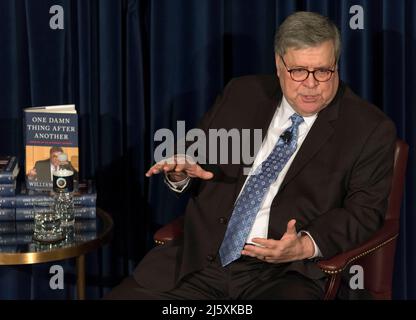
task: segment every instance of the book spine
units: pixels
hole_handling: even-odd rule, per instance
[[[17,158],[16,156],[12,156],[9,160],[7,165],[4,170],[4,172],[6,172],[12,174],[16,166],[18,165]]]
[[[75,234],[74,238],[75,242],[84,242],[96,239],[97,235],[96,232],[92,231],[88,231],[90,232],[84,232]]]
[[[17,238],[16,234],[6,234],[4,235],[0,235],[0,245],[9,245],[16,244],[17,240]]]
[[[17,252],[17,246],[15,245],[4,245],[0,246],[0,252],[3,253],[13,253]]]
[[[19,233],[29,233],[33,232],[34,228],[34,222],[33,220],[31,221],[17,221],[16,224],[16,232]]]
[[[17,157],[15,156],[11,156],[8,160],[6,166],[1,170],[0,175],[0,184],[9,184],[14,183],[16,178],[14,175],[18,165]]]
[[[15,208],[16,206],[16,198],[14,197],[0,197],[0,209],[9,208]]]
[[[74,208],[74,213],[75,219],[95,219],[96,217],[96,208],[94,207],[82,207],[78,208]],[[34,212],[39,209],[23,208],[16,208],[16,214],[15,212],[16,220],[18,221],[22,221],[33,220],[34,218]],[[43,210],[40,207],[39,210]]]
[[[7,208],[5,209],[0,209],[0,221],[11,221],[15,220],[15,209],[13,208]]]
[[[74,215],[75,219],[95,219],[96,217],[96,208],[94,207],[76,207],[74,210]]]
[[[17,229],[16,230],[16,226],[14,222],[1,222],[0,225],[0,234],[13,233],[15,233]]]
[[[15,199],[16,203],[16,208],[32,208],[35,206],[40,206],[44,205],[47,206],[53,204],[53,198],[48,196],[35,195],[31,196],[23,195],[16,195]]]
[[[0,246],[11,245],[27,244],[32,242],[33,240],[32,234],[8,234],[4,235],[0,235]]]
[[[97,195],[94,193],[90,194],[78,195],[76,195],[73,197],[74,205],[76,206],[95,207],[96,205],[96,201]]]
[[[33,195],[17,195],[15,200],[16,204],[16,208],[32,208],[37,205],[43,204],[48,205],[52,205],[54,201],[53,197],[49,196]],[[73,200],[75,206],[81,206],[92,207],[96,205],[96,194],[87,194],[83,195],[74,195]]]
[[[33,232],[34,228],[34,220],[29,220],[27,221],[18,221],[15,223],[8,223],[4,222],[0,224],[0,233],[11,233],[15,232],[20,233],[29,233]],[[89,231],[97,231],[96,219],[83,219],[81,220],[75,221],[74,225],[74,229],[75,233]]]
[[[12,185],[0,185],[0,196],[3,197],[14,196],[16,191],[16,187],[13,183]]]
[[[74,225],[74,229],[76,233],[79,232],[92,231],[96,231],[97,229],[97,224],[95,219],[83,219],[85,220],[81,220],[75,221]]]
[[[6,173],[2,172],[4,173],[0,173],[0,184],[10,184],[14,182],[15,180],[15,179],[11,173]]]
[[[18,165],[17,158],[16,156],[9,156],[11,157],[7,157],[7,162],[2,171],[0,174],[8,175],[12,176],[13,174],[13,172]],[[3,163],[3,160],[2,161]]]

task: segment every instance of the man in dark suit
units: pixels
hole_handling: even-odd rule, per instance
[[[53,177],[53,173],[58,167],[60,163],[57,157],[64,152],[62,148],[57,146],[55,146],[50,148],[50,156],[48,159],[36,161],[34,168],[28,173],[28,178],[31,180],[35,180],[39,182],[52,182]],[[75,168],[74,169],[71,163],[71,166],[74,172],[74,180],[78,180],[78,173]]]
[[[183,238],[155,248],[148,253],[137,267],[132,277],[127,278],[105,298],[112,299],[319,299],[323,297],[326,279],[315,263],[316,259],[329,258],[364,242],[382,225],[391,181],[396,134],[394,125],[379,109],[358,97],[338,78],[338,63],[340,52],[340,37],[336,26],[326,18],[314,13],[299,12],[288,17],[278,30],[275,39],[275,56],[278,80],[273,76],[249,76],[232,80],[214,106],[203,118],[200,128],[206,132],[211,129],[261,129],[266,133],[248,176],[244,174],[244,167],[240,164],[222,164],[215,166],[204,166],[179,156],[158,163],[149,169],[147,176],[164,172],[169,187],[179,193],[189,189],[193,194],[186,209]]]

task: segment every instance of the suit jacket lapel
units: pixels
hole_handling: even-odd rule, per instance
[[[308,162],[322,147],[332,135],[334,130],[333,125],[330,123],[338,118],[340,98],[344,91],[344,86],[341,82],[336,96],[328,106],[319,113],[317,118],[309,132],[296,156],[291,165],[279,189],[279,192],[283,190],[284,186],[291,181]]]
[[[264,141],[266,135],[272,119],[277,107],[280,103],[282,98],[282,93],[279,86],[277,85],[278,81],[276,77],[276,82],[272,88],[265,88],[270,91],[266,93],[267,99],[259,103],[257,108],[259,115],[258,117],[259,121],[255,123],[254,122],[250,129],[251,130],[262,128],[262,141]],[[244,172],[244,168],[250,168],[243,165],[240,165],[238,176],[238,180],[236,184],[233,200],[233,205],[246,180],[247,176]],[[253,146],[251,144],[250,148],[253,150]]]

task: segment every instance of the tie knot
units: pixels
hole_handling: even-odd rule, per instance
[[[300,125],[304,120],[303,117],[296,113],[294,113],[290,118],[292,122],[293,125],[296,126]]]

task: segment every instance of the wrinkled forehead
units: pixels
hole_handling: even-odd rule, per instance
[[[332,66],[336,63],[335,53],[335,49],[334,45],[332,41],[326,41],[315,46],[291,47],[287,49],[284,56],[285,62],[293,66],[295,65],[298,66]]]

